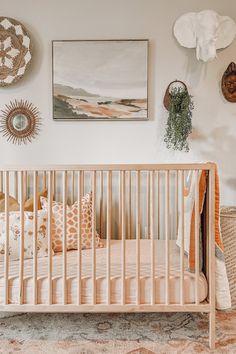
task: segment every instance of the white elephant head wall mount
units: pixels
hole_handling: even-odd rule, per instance
[[[174,34],[178,42],[183,46],[187,48],[196,48],[196,55],[198,60],[202,60],[205,62],[212,60],[216,57],[216,50],[218,49],[225,48],[231,44],[235,38],[236,34],[236,23],[229,16],[221,16],[213,10],[205,10],[200,12],[193,12],[187,13],[179,17],[175,23],[174,28]]]

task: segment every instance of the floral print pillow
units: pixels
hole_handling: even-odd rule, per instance
[[[14,212],[9,212],[9,256],[14,259],[19,259],[20,255],[20,244],[21,234],[20,211]],[[43,257],[48,255],[48,244],[47,221],[47,212],[39,209],[37,216],[38,229],[37,230],[37,257]],[[34,212],[24,212],[24,257],[25,259],[33,257],[34,229]],[[0,259],[4,256],[5,252],[6,231],[5,224],[5,213],[0,213]]]

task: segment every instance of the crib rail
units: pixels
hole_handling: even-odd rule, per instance
[[[204,164],[98,165],[28,167],[7,167],[0,170],[0,188],[5,194],[4,215],[5,231],[5,251],[2,257],[4,262],[3,271],[0,275],[3,288],[0,309],[4,310],[59,311],[200,311],[210,312],[214,305],[214,164]],[[194,187],[195,243],[195,269],[194,302],[190,304],[185,301],[186,282],[185,249],[185,196],[188,191],[187,175],[191,172],[191,179],[195,181]],[[200,303],[199,285],[200,269],[199,258],[200,254],[199,181],[202,171],[208,172],[207,202],[207,223],[206,228],[207,250],[207,276],[209,287],[209,302]],[[48,255],[44,260],[47,265],[47,275],[46,300],[42,300],[38,293],[42,280],[39,276],[39,259],[37,249],[37,237],[38,193],[47,187],[48,209],[47,219],[48,239]],[[87,192],[92,192],[92,231],[91,270],[91,292],[88,300],[84,301],[85,285],[85,278],[83,274],[82,225],[82,198]],[[18,279],[18,298],[16,303],[12,301],[12,286],[11,267],[14,262],[9,255],[10,241],[10,196],[14,196],[19,203],[20,229],[20,241]],[[53,234],[53,200],[61,202],[63,206],[62,255],[61,290],[60,302],[55,301],[54,289],[58,276],[53,275],[54,268],[52,242]],[[33,226],[32,285],[32,295],[29,300],[25,293],[29,276],[25,274],[26,261],[24,257],[25,200],[33,197],[33,209],[34,221]],[[68,277],[70,253],[67,249],[68,233],[68,206],[74,203],[78,200],[77,227],[78,242],[76,264],[76,276],[72,279]],[[177,303],[171,300],[172,272],[171,240],[177,236],[181,229],[182,235],[179,256],[179,294]],[[158,301],[156,296],[160,286],[157,280],[157,241],[162,239],[164,243],[164,262],[165,296],[163,301]],[[96,231],[104,238],[105,248],[103,253],[105,270],[102,276],[106,289],[105,300],[99,301],[99,279],[97,266],[99,251],[96,247]],[[112,247],[114,238],[120,241],[119,301],[114,301],[114,283],[117,277],[112,267]],[[143,240],[149,240],[149,262],[148,275],[144,274],[141,261]],[[129,258],[127,245],[128,239],[133,241],[135,254],[134,258],[135,274],[131,276],[128,272]],[[76,288],[76,300],[71,299],[68,294],[68,288],[72,281]],[[128,282],[135,284],[135,298],[128,301],[129,295]],[[151,295],[143,302],[143,283]]]
[[[102,164],[86,165],[61,165],[29,166],[11,166],[7,166],[0,167],[0,171],[18,172],[21,171],[27,172],[28,171],[39,171],[43,172],[50,171],[119,171],[123,170],[128,171],[148,171],[157,170],[161,171],[172,170],[205,170],[209,171],[214,165],[211,163],[191,163],[175,164],[170,164]]]

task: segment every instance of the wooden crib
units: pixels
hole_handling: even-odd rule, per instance
[[[13,167],[0,169],[0,190],[5,193],[5,250],[0,262],[0,311],[42,312],[209,312],[209,333],[210,347],[214,348],[215,338],[215,243],[214,237],[215,189],[215,168],[212,163],[202,164],[157,164],[135,165],[87,165],[32,167]],[[185,235],[185,195],[188,189],[187,178],[189,173],[196,182],[194,187],[195,201],[195,249],[196,269],[195,273],[189,273],[184,250]],[[38,191],[47,188],[47,196],[49,205],[47,222],[48,232],[48,256],[40,259],[37,254],[37,235]],[[10,216],[9,203],[10,194],[19,202],[20,226],[21,233],[19,256],[19,260],[11,260],[9,254]],[[81,212],[81,199],[86,192],[92,192],[92,249],[82,250],[80,241],[82,217]],[[63,248],[61,253],[53,255],[52,245],[53,199],[63,202]],[[34,228],[32,237],[33,247],[32,259],[24,259],[24,203],[27,197],[33,197]],[[78,199],[78,250],[67,251],[67,206]],[[202,171],[206,171],[208,175],[207,184],[206,209],[201,238],[199,230],[201,220],[199,213],[199,176]],[[204,252],[203,271],[199,271],[200,245],[203,239]],[[95,239],[97,230],[105,246],[101,249],[96,248]],[[182,234],[180,250],[176,245],[176,239],[180,229]],[[206,281],[207,289],[202,291],[202,285]]]

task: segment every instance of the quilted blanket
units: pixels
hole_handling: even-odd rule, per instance
[[[215,164],[215,213],[214,217],[215,227],[215,258],[216,292],[216,308],[221,310],[231,308],[231,297],[224,256],[224,246],[223,244],[220,226],[220,197],[219,176],[217,167]],[[184,217],[185,229],[185,251],[189,256],[189,270],[193,272],[195,271],[195,179],[190,176],[190,183],[189,189],[184,198],[185,206],[185,213]],[[199,213],[200,217],[203,212],[206,201],[207,182],[208,176],[207,171],[202,171],[199,177]],[[181,241],[181,228],[179,228],[178,233],[177,243],[180,247]],[[203,258],[203,254],[201,251],[200,254],[201,258]],[[199,264],[203,264],[201,259]]]

